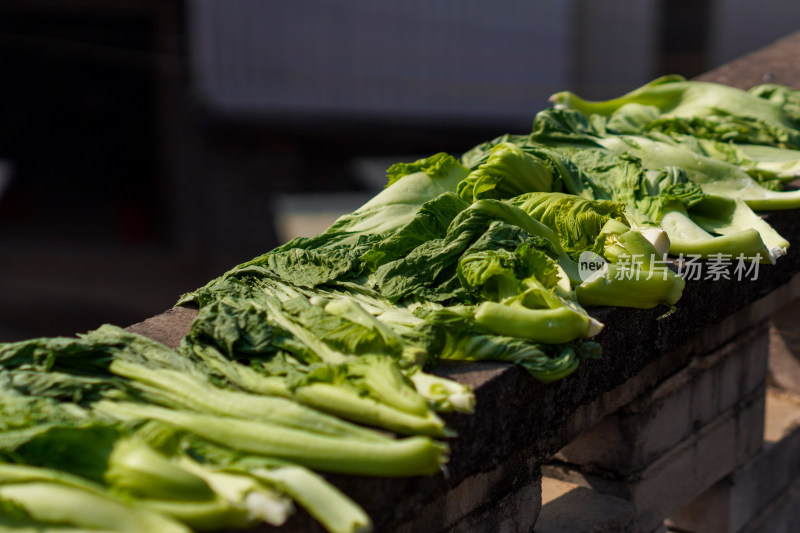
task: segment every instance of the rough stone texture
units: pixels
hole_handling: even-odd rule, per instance
[[[542,481],[542,508],[533,533],[615,533],[632,530],[635,523],[635,508],[626,500],[598,492],[587,487],[545,476]]]
[[[793,212],[770,213],[769,222],[795,246],[773,267],[762,267],[756,281],[738,282],[731,280],[688,282],[677,312],[661,319],[662,310],[595,309],[591,312],[607,325],[598,339],[604,347],[603,360],[585,362],[575,374],[554,384],[542,385],[513,365],[486,363],[440,365],[437,372],[475,386],[479,407],[473,416],[449,416],[448,422],[461,436],[451,441],[452,455],[448,475],[393,479],[371,479],[331,475],[330,479],[361,504],[374,520],[376,530],[386,532],[414,519],[425,507],[471,477],[496,470],[524,449],[533,460],[547,458],[612,412],[687,364],[693,356],[710,352],[749,327],[766,319],[772,312],[800,296],[800,252],[800,218]],[[707,74],[703,79],[747,87],[764,81],[764,74],[771,74],[774,81],[800,87],[800,71],[794,66],[800,46],[800,33]],[[185,310],[174,310],[130,328],[173,345],[187,332],[192,315]],[[282,530],[319,531],[318,527],[301,513]],[[675,475],[686,476],[686,470],[675,470]]]
[[[745,531],[780,531],[783,526],[779,514],[774,516],[774,508],[783,507],[787,501],[797,501],[792,485],[800,474],[800,397],[769,389],[767,396],[764,446],[760,453],[696,499],[673,514],[668,522],[673,526],[686,531],[701,533],[741,533]],[[771,529],[763,529],[763,523],[768,517]]]
[[[765,322],[746,331],[733,341],[709,355],[693,358],[686,367],[644,393],[622,408],[601,420],[597,425],[566,446],[556,455],[555,459],[582,466],[585,471],[606,470],[625,476],[641,471],[671,448],[686,439],[699,427],[705,426],[724,411],[735,406],[739,399],[751,393],[761,386],[766,369],[768,335]]]

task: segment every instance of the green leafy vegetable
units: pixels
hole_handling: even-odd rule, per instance
[[[546,162],[535,156],[526,153],[513,143],[505,142],[499,142],[491,150],[486,160],[468,175],[458,186],[458,194],[468,202],[472,202],[485,198],[499,199],[512,197],[526,192],[535,191],[549,192],[552,186],[553,174]]]
[[[726,163],[708,158],[707,165],[702,161],[698,164],[700,156],[680,146],[640,136],[607,135],[585,117],[572,110],[550,110],[537,115],[532,139],[547,143],[570,159],[586,175],[590,175],[593,187],[570,191],[576,194],[609,197],[625,205],[628,215],[639,224],[658,223],[669,234],[671,254],[690,253],[707,257],[721,253],[745,254],[749,257],[759,256],[765,261],[773,261],[784,253],[788,243],[763,221],[753,232],[752,225],[739,225],[734,222],[755,219],[748,206],[733,199],[732,207],[717,212],[703,209],[704,224],[709,228],[716,227],[722,236],[717,238],[703,229],[691,216],[691,208],[701,202],[722,208],[722,202],[704,199],[713,192],[733,194],[735,188],[729,175],[718,168]],[[713,181],[710,176],[721,175],[719,182],[705,190],[706,184]],[[706,168],[717,169],[716,173],[706,174]],[[717,217],[721,220],[710,225],[709,220]],[[749,183],[754,184],[753,180],[742,172]],[[733,218],[731,213],[735,209],[740,213]]]
[[[664,76],[618,98],[601,102],[589,102],[570,92],[560,92],[551,96],[551,101],[559,107],[565,107],[577,110],[587,115],[609,116],[626,104],[637,104],[653,107],[657,116],[645,126],[650,131],[688,134],[701,138],[757,144],[767,144],[796,149],[800,147],[800,133],[797,129],[798,123],[783,107],[769,100],[729,86],[708,82],[688,81],[678,76]]]

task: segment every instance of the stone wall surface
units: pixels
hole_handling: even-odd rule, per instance
[[[594,309],[590,312],[607,325],[598,339],[605,351],[602,359],[585,362],[571,377],[549,385],[540,384],[516,366],[497,363],[443,363],[436,372],[474,386],[477,398],[476,414],[448,416],[448,424],[459,433],[450,443],[453,455],[446,475],[385,480],[330,475],[330,479],[358,502],[373,517],[376,531],[427,532],[535,531],[540,533],[626,531],[647,533],[666,530],[663,521],[672,515],[671,527],[693,532],[786,532],[799,530],[800,488],[800,438],[793,418],[800,409],[789,392],[768,391],[766,383],[788,389],[800,384],[800,372],[791,317],[794,301],[800,298],[800,218],[793,212],[769,213],[769,222],[794,245],[776,265],[761,268],[757,280],[688,281],[676,313],[663,316],[665,310]],[[700,77],[745,88],[768,81],[800,87],[800,71],[795,60],[800,54],[800,32]],[[187,330],[197,311],[177,308],[129,328],[175,347]],[[321,531],[307,516],[299,514],[279,531]],[[774,356],[767,360],[770,337]],[[776,316],[771,332],[767,321]]]

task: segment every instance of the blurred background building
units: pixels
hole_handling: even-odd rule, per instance
[[[444,150],[456,154],[504,132],[525,132],[552,92],[568,88],[591,98],[606,98],[625,92],[663,73],[678,73],[690,77],[800,29],[800,2],[788,0],[499,0],[490,3],[471,0],[294,0],[0,0],[0,342],[44,335],[68,335],[109,322],[127,326],[170,307],[179,296],[235,265],[295,236],[320,232],[340,213],[354,209],[381,188],[387,165]]]

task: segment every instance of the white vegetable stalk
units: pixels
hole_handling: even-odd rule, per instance
[[[36,524],[36,531],[41,530],[41,524],[71,526],[80,529],[127,533],[138,533],[144,531],[156,531],[166,533],[192,533],[186,526],[166,516],[138,506],[109,494],[101,487],[65,473],[42,468],[0,464],[0,501],[12,502],[26,513]]]
[[[459,383],[453,380],[433,375],[418,369],[408,376],[419,393],[434,405],[437,411],[445,412],[454,411],[470,414],[474,412],[475,404],[475,396],[471,386]]]
[[[292,465],[271,469],[262,468],[251,471],[252,475],[274,486],[291,497],[331,533],[367,533],[372,530],[372,523],[367,514],[354,502],[335,487],[313,472],[304,468]]]
[[[658,257],[663,257],[668,254],[670,246],[670,240],[668,234],[661,229],[653,227],[644,227],[637,229],[653,246],[656,250]]]
[[[283,525],[294,510],[291,500],[266,487],[255,479],[247,475],[221,471],[214,471],[199,464],[187,457],[182,457],[179,461],[180,466],[191,472],[205,481],[215,493],[223,497],[232,506],[241,508],[247,512],[249,519],[266,523],[277,526]]]

